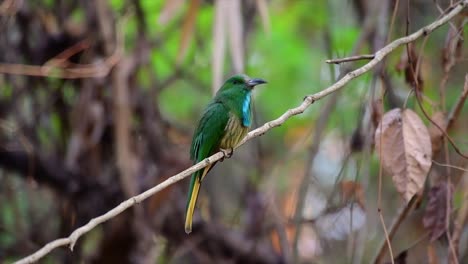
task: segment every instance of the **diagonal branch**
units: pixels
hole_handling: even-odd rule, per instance
[[[468,0],[462,0],[452,10],[439,19],[408,36],[397,39],[375,53],[373,59],[363,66],[347,74],[337,82],[329,87],[315,94],[306,96],[303,102],[298,106],[288,110],[278,118],[266,123],[260,127],[252,131],[241,141],[240,146],[251,139],[262,135],[273,128],[281,125],[293,116],[303,113],[312,103],[323,98],[328,95],[337,91],[342,88],[353,79],[371,70],[389,54],[397,48],[401,46],[414,41],[423,36],[425,36],[448,22],[463,10],[468,4]],[[79,238],[100,224],[109,220],[131,207],[141,202],[171,185],[189,176],[196,171],[201,169],[225,157],[223,152],[219,152],[206,159],[171,177],[152,188],[123,202],[103,215],[92,219],[85,225],[77,229],[69,236],[65,238],[61,238],[50,242],[36,252],[16,262],[17,264],[30,263],[36,262],[54,249],[63,246],[69,245],[71,250]]]
[[[96,78],[105,77],[110,71],[120,60],[120,54],[115,53],[100,62],[89,64],[80,64],[69,67],[62,67],[62,65],[53,65],[59,61],[50,61],[52,64],[38,65],[13,64],[5,63],[0,63],[0,74],[24,75],[31,76],[46,77],[67,79],[90,78]]]

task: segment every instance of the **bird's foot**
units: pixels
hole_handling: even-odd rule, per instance
[[[221,160],[222,162],[224,159],[225,158],[230,158],[233,154],[233,148],[228,148],[230,149],[219,149],[223,152],[224,156]]]

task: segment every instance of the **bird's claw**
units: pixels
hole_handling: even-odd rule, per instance
[[[223,161],[225,157],[226,158],[230,158],[233,154],[233,149],[231,148],[227,149],[221,149],[222,153],[223,151],[224,156],[221,161]]]

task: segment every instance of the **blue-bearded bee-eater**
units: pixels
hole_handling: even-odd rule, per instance
[[[252,123],[251,101],[252,91],[256,85],[267,83],[263,80],[258,78],[250,78],[245,75],[234,75],[225,82],[205,109],[196,129],[193,136],[190,152],[190,157],[194,164],[199,162],[221,150],[231,150],[237,146],[247,133]],[[202,180],[215,164],[215,162],[196,172],[192,175],[190,183],[186,208],[185,231],[188,235],[192,230],[192,219]]]

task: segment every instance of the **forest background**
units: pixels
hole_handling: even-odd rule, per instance
[[[468,172],[468,108],[465,101],[468,94],[467,51],[465,43],[468,1],[382,0],[316,1],[270,0],[152,0],[122,1],[3,0],[0,7],[0,262],[9,263],[28,256],[55,239],[66,237],[93,218],[105,213],[125,200],[150,188],[191,166],[188,154],[193,131],[204,107],[225,79],[238,72],[269,81],[254,90],[254,128],[287,113],[274,127],[265,126],[261,138],[256,133],[229,158],[218,164],[204,180],[191,235],[184,234],[183,222],[188,183],[186,179],[163,189],[142,202],[82,234],[79,240],[68,240],[42,254],[41,263],[415,263],[468,263]],[[387,44],[420,30],[420,34],[394,46]],[[345,81],[338,88],[316,95],[340,79]],[[440,20],[439,28],[425,26]],[[327,60],[358,56],[345,61]],[[65,247],[76,242],[72,251]],[[287,111],[298,106],[295,113]]]

